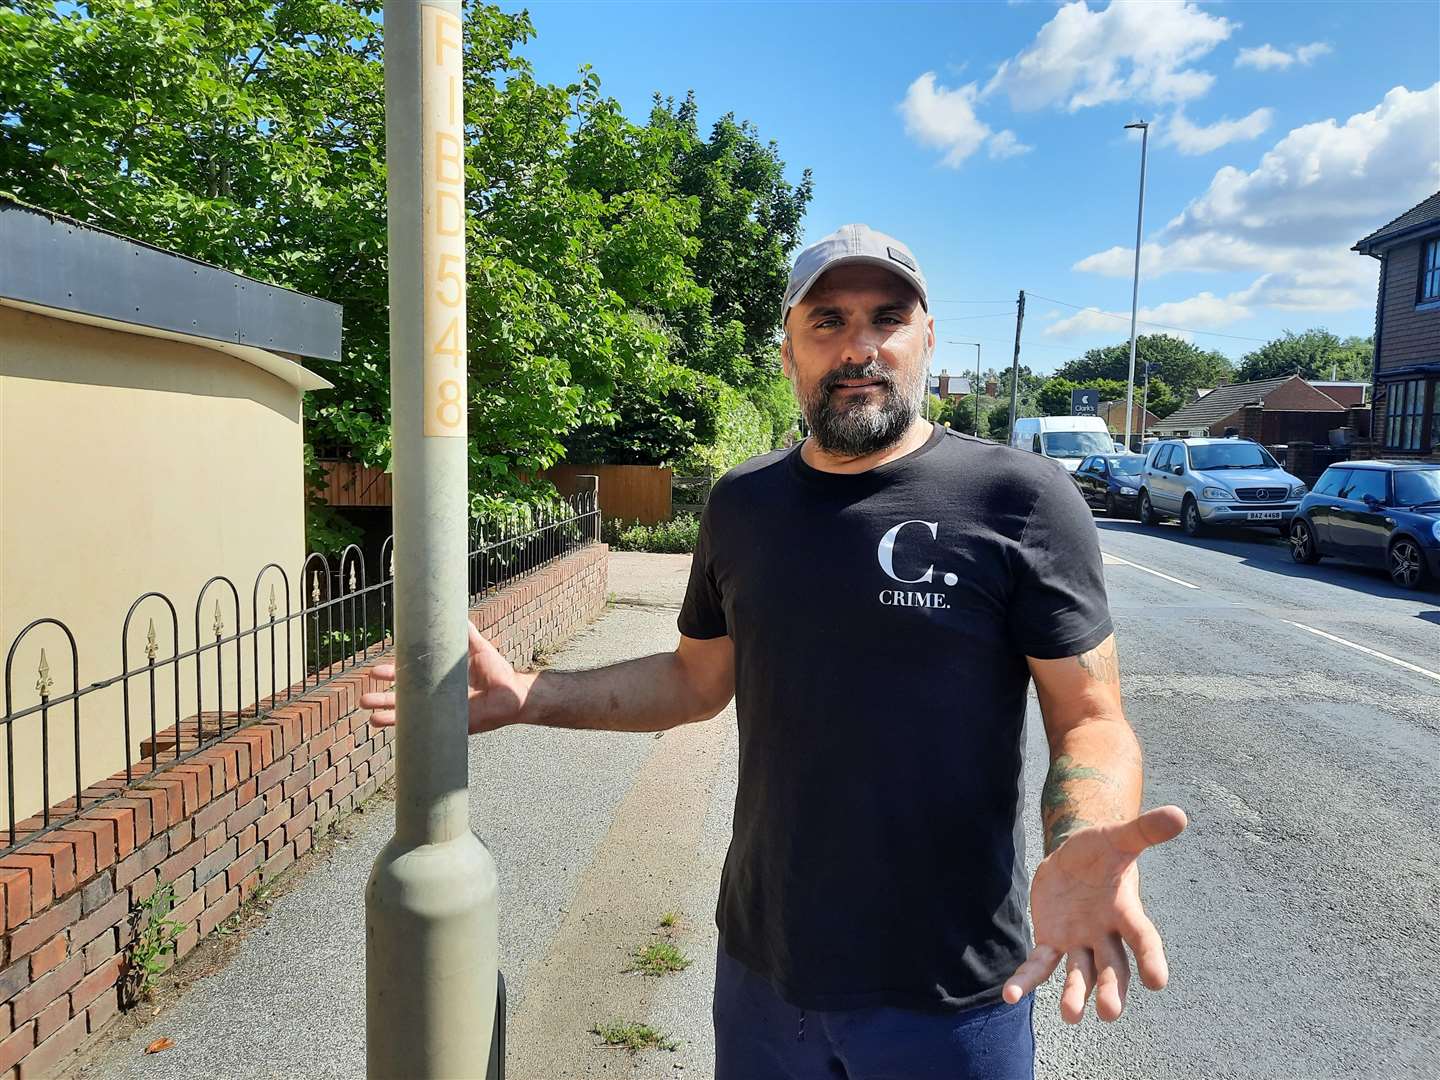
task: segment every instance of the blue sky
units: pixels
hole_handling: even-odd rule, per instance
[[[933,367],[961,370],[974,364],[974,349],[947,340],[981,341],[986,367],[1009,364],[1015,294],[1028,291],[1022,362],[1046,372],[1087,348],[1127,338],[1140,146],[1122,125],[1137,118],[1151,121],[1140,305],[1142,320],[1205,332],[1181,335],[1236,357],[1286,329],[1325,326],[1342,335],[1372,332],[1377,262],[1347,251],[1353,242],[1440,188],[1440,5],[1433,3],[1069,3],[619,3],[546,1],[502,6],[530,10],[538,35],[524,49],[542,80],[566,82],[587,62],[634,120],[645,120],[653,91],[678,98],[695,89],[703,127],[730,110],[777,142],[793,179],[807,166],[816,176],[806,235],[812,240],[849,221],[864,221],[909,243],[928,275],[941,344]]]

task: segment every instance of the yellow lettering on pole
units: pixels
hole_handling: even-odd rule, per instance
[[[422,4],[421,96],[422,114],[422,186],[424,233],[424,435],[465,437],[467,430],[465,276],[464,142],[461,91],[461,22],[454,14]]]

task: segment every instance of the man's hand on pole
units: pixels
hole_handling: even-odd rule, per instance
[[[1038,865],[1031,887],[1031,907],[1035,945],[1027,960],[1006,980],[1003,999],[1012,1005],[1049,978],[1063,956],[1066,960],[1066,976],[1060,1002],[1060,1015],[1069,1024],[1082,1020],[1087,1000],[1094,991],[1096,1016],[1105,1021],[1116,1021],[1123,1009],[1131,974],[1126,945],[1133,952],[1142,983],[1151,990],[1163,989],[1169,978],[1162,940],[1143,910],[1139,894],[1138,856],[1146,849],[1177,837],[1186,826],[1186,816],[1178,806],[1163,806],[1124,822],[1086,827],[1072,833]]]
[[[467,619],[469,638],[468,661],[468,699],[469,733],[475,734],[494,730],[517,721],[527,693],[530,679],[516,673],[513,667]],[[370,724],[377,727],[393,726],[396,721],[396,696],[393,690],[366,692],[359,700],[359,707],[372,710]],[[396,677],[395,664],[390,660],[371,667],[370,675],[392,684]]]

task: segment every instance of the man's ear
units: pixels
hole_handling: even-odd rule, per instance
[[[794,379],[793,349],[788,333],[782,340],[780,351],[783,373],[787,379]]]

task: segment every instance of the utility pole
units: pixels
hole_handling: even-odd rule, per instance
[[[394,463],[396,699],[396,833],[375,861],[366,889],[366,1073],[374,1080],[494,1076],[491,1048],[497,1010],[498,961],[495,864],[469,827],[467,750],[467,436],[462,3],[458,0],[386,0],[384,6],[391,389]]]
[[[1145,426],[1148,413],[1148,390],[1152,365],[1150,361],[1146,361],[1144,365],[1144,385],[1140,423],[1141,442],[1143,447]],[[1132,449],[1127,441],[1126,446],[1127,451]]]
[[[1016,331],[1012,366],[1012,378],[1009,423],[1009,430],[1007,434],[1007,443],[1013,443],[1013,434],[1017,418],[1018,394],[1018,375],[1021,341],[1021,332],[1025,309],[1025,293],[1023,289],[1019,291],[1018,299]]]
[[[1141,250],[1148,141],[1148,122],[1137,122],[1125,125],[1126,129],[1140,129],[1142,133],[1142,147],[1137,224],[1132,295],[1132,313],[1129,348],[1129,364],[1127,386],[1125,420],[1125,445],[1128,452],[1133,449],[1131,442],[1133,398],[1136,356],[1136,334],[1138,303],[1138,286]]]

